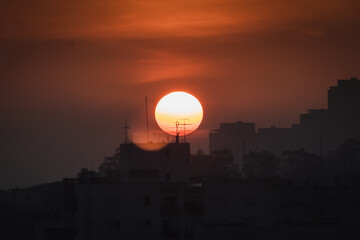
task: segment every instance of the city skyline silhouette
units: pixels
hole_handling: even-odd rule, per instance
[[[266,1],[200,1],[197,5],[177,0],[172,4],[159,1],[144,3],[108,1],[101,4],[94,1],[85,4],[68,1],[50,1],[35,0],[34,5],[24,1],[2,2],[0,8],[2,25],[0,35],[2,85],[0,107],[2,112],[1,127],[1,154],[4,160],[1,168],[0,181],[2,188],[54,180],[64,176],[70,177],[76,175],[75,169],[100,163],[103,156],[111,153],[120,141],[124,119],[131,122],[132,130],[144,128],[143,98],[148,95],[148,109],[154,109],[159,98],[172,91],[186,91],[195,94],[202,102],[206,114],[199,130],[191,136],[195,153],[200,146],[207,153],[207,131],[216,128],[220,122],[255,122],[258,128],[273,126],[286,127],[298,122],[298,115],[310,109],[326,108],[326,89],[335,85],[337,80],[360,76],[359,67],[359,15],[356,10],[360,5],[355,1],[324,1],[297,3],[282,1],[272,4]],[[149,111],[149,126],[152,131],[158,131],[152,111]],[[151,133],[150,137],[157,139],[157,133]]]
[[[126,1],[17,0],[0,2],[0,218],[0,238],[11,239],[141,239],[257,239],[351,239],[360,225],[359,213],[360,139],[360,30],[360,2],[355,0],[313,1],[222,0]],[[156,107],[161,98],[172,92],[185,92],[194,96],[202,104],[197,109],[197,120],[180,115],[168,122],[159,120]],[[196,128],[192,134],[182,136]]]
[[[255,123],[220,123],[220,128],[209,132],[210,155],[199,149],[196,154],[190,154],[191,143],[179,139],[179,133],[169,141],[139,143],[133,142],[127,121],[124,127],[124,140],[111,156],[104,156],[102,163],[92,169],[82,168],[76,176],[64,178],[23,188],[15,188],[0,191],[0,209],[2,213],[2,234],[5,238],[18,239],[29,236],[33,239],[110,239],[119,237],[137,239],[215,239],[219,238],[274,239],[302,238],[317,239],[324,236],[339,239],[357,236],[357,215],[352,214],[359,211],[360,149],[359,117],[360,81],[354,77],[348,80],[338,80],[338,85],[330,87],[328,93],[329,109],[312,109],[300,116],[300,124],[293,124],[291,128],[279,128],[275,127],[255,129]]]

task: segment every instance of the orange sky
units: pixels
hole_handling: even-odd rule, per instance
[[[266,0],[139,1],[51,0],[5,0],[0,2],[0,69],[2,86],[0,92],[1,127],[2,132],[0,153],[6,160],[0,168],[0,188],[28,181],[33,182],[58,179],[66,175],[72,176],[80,167],[89,167],[90,158],[96,166],[105,154],[111,154],[122,138],[121,129],[124,119],[128,120],[134,131],[140,131],[144,123],[144,95],[148,96],[150,110],[155,108],[156,102],[164,95],[174,90],[190,92],[202,102],[204,109],[204,120],[197,135],[192,136],[193,152],[200,147],[207,150],[207,133],[221,122],[241,121],[255,121],[260,128],[272,125],[287,126],[298,121],[298,114],[304,112],[309,108],[326,108],[327,88],[341,78],[360,77],[360,24],[360,1],[344,0],[295,1],[281,0],[270,1]],[[152,137],[157,138],[153,111],[150,111]],[[45,169],[35,179],[28,169]],[[25,175],[19,181],[16,174]]]

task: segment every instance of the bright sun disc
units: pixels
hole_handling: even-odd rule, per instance
[[[203,116],[203,110],[201,105],[199,101],[193,96],[185,92],[172,92],[161,99],[158,103],[155,110],[155,115],[156,121],[161,129],[167,133],[176,136],[178,131],[180,136],[187,135],[195,131],[199,126],[202,120]],[[176,129],[178,130],[176,133]]]

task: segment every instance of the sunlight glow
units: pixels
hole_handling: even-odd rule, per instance
[[[158,103],[155,110],[155,115],[156,121],[161,129],[165,132],[171,135],[176,135],[176,128],[178,128],[178,132],[180,136],[188,135],[196,130],[199,126],[202,120],[203,116],[203,110],[201,105],[199,101],[193,96],[185,92],[172,92],[161,99]]]

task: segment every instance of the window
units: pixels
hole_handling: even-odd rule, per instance
[[[203,215],[203,207],[201,202],[193,201],[187,201],[185,202],[184,203],[184,212],[186,216],[199,216]]]
[[[256,195],[243,195],[242,198],[242,202],[244,206],[256,206]]]
[[[108,223],[109,227],[112,229],[118,230],[121,229],[121,224],[120,220],[109,220]]]
[[[160,209],[160,212],[161,216],[179,216],[180,214],[180,207],[178,204],[178,200],[176,196],[167,196],[162,198]]]
[[[162,197],[162,205],[165,206],[177,206],[178,204],[178,198],[175,196],[166,196]]]
[[[147,229],[151,229],[151,219],[140,219],[138,222],[138,228],[141,230]]]
[[[257,222],[256,218],[245,218],[244,220],[244,224],[248,227],[254,228],[255,227],[256,227]]]
[[[120,203],[121,201],[121,196],[119,195],[111,195],[113,196],[109,196],[109,198],[111,201]]]
[[[130,171],[130,178],[133,179],[157,179],[159,174],[157,170],[132,170],[134,171]]]
[[[175,239],[179,237],[180,235],[180,231],[178,221],[175,219],[167,219],[162,221],[162,237],[167,238],[175,238]]]
[[[213,206],[217,206],[219,207],[228,205],[227,204],[227,199],[225,195],[215,195],[215,197],[214,195],[212,199],[213,205]]]
[[[140,196],[138,199],[139,206],[151,206],[151,197],[149,196]]]

